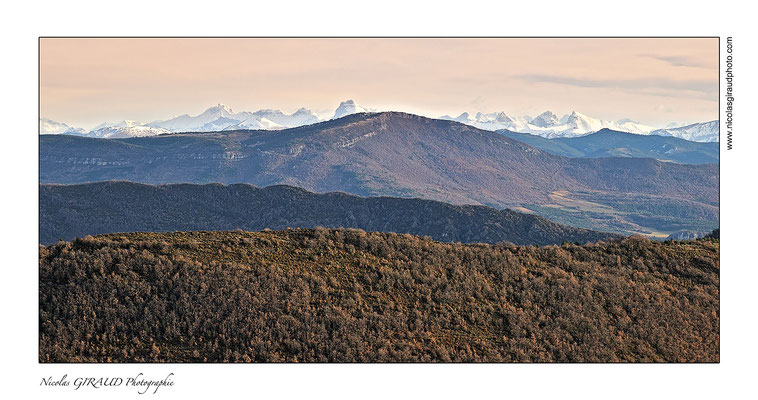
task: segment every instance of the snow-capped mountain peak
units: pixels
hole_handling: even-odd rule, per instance
[[[39,134],[66,134],[106,138],[116,138],[186,132],[207,132],[252,129],[257,130],[278,130],[313,124],[326,120],[310,110],[302,107],[290,114],[274,109],[262,109],[252,112],[247,111],[235,112],[229,107],[223,104],[217,104],[194,116],[184,114],[165,120],[160,120],[145,124],[132,120],[125,120],[115,123],[104,123],[88,131],[44,118],[39,121]],[[464,112],[456,117],[446,115],[439,118],[455,121],[490,131],[506,130],[537,135],[548,138],[573,137],[586,135],[606,128],[619,131],[646,135],[650,134],[675,137],[701,142],[718,141],[718,121],[713,121],[658,129],[638,123],[630,119],[621,119],[614,121],[597,119],[576,111],[559,118],[554,113],[547,111],[534,118],[524,117],[515,117],[502,111],[489,113],[481,112],[472,113]],[[339,104],[332,119],[340,118],[351,114],[375,111],[358,105],[352,100],[346,100]]]
[[[337,119],[349,115],[357,113],[365,112],[369,111],[369,110],[359,106],[352,100],[348,100],[341,102],[337,109],[336,108],[335,113],[332,119]]]
[[[530,122],[531,124],[539,127],[546,128],[561,124],[560,122],[555,114],[550,111],[546,111],[536,117]]]
[[[102,138],[116,138],[137,137],[152,136],[169,133],[169,130],[158,127],[149,126],[133,120],[124,120],[117,123],[104,123],[99,125],[92,130],[86,133],[86,136]]]
[[[143,125],[141,123],[134,120],[122,120],[122,121],[115,123],[106,122],[99,125],[92,130],[95,130],[108,127],[123,128]]]
[[[567,120],[566,125],[577,133],[587,133],[597,131],[606,127],[611,127],[606,123],[598,119],[592,118],[583,114],[579,113],[575,111],[572,111]]]
[[[553,112],[547,111],[531,119],[527,117],[516,118],[501,112],[488,114],[479,112],[473,119],[466,112],[455,118],[447,116],[440,117],[444,119],[453,120],[487,130],[497,130],[504,129],[517,132],[534,134],[548,138],[571,137],[582,136],[605,128],[637,134],[649,134],[655,128],[637,123],[627,119],[617,121],[607,121],[594,118],[579,112],[573,111],[559,119]]]
[[[454,118],[454,120],[460,122],[465,123],[469,122],[474,121],[470,116],[468,112],[462,112],[458,117]]]
[[[511,117],[504,112],[500,111],[502,112],[497,113],[494,119],[496,122],[507,123],[511,122],[510,123],[518,121],[516,119]]]
[[[510,116],[504,112],[500,111],[501,112],[485,113],[479,112],[472,118],[468,112],[464,112],[457,117],[453,117],[446,115],[439,118],[441,119],[450,120],[466,124],[477,127],[481,129],[490,130],[506,129],[514,131],[522,131],[526,129],[528,123],[526,118],[517,118]]]
[[[719,142],[719,127],[718,120],[713,120],[713,121],[690,124],[685,126],[670,128],[659,129],[651,132],[652,135],[666,136],[670,136],[692,141],[703,142]]]
[[[322,120],[315,113],[305,108],[300,108],[292,114],[286,114],[279,110],[271,109],[262,109],[252,112],[247,111],[235,112],[229,107],[222,103],[207,109],[202,113],[196,116],[184,115],[163,121],[156,121],[149,124],[150,126],[163,128],[173,132],[187,132],[191,131],[200,132],[247,129],[261,129],[270,130],[290,128],[315,123]]]
[[[216,114],[226,116],[234,114],[234,113],[231,108],[221,103],[220,103],[215,106],[209,108],[202,114]]]
[[[74,134],[72,135],[82,134],[86,132],[83,128],[75,128],[68,125],[64,123],[57,122],[46,118],[41,118],[39,122],[39,133],[42,134]]]
[[[40,119],[40,134],[58,134],[63,133],[105,138],[119,138],[123,137],[156,135],[170,133],[193,132],[208,132],[238,130],[274,130],[298,127],[320,122],[324,119],[309,109],[302,107],[290,114],[274,109],[262,109],[252,112],[247,111],[237,112],[225,104],[219,103],[196,115],[184,114],[164,120],[158,120],[145,124],[131,120],[126,120],[114,123],[110,122],[103,123],[88,131],[82,129],[76,130],[66,125],[45,119]],[[340,103],[334,114],[333,119],[356,113],[374,111],[357,105],[353,100],[347,100]]]

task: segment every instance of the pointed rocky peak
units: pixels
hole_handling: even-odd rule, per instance
[[[571,125],[572,124],[578,124],[576,123],[585,124],[591,124],[597,120],[586,115],[575,111],[572,111],[572,112],[567,119],[567,123]]]
[[[367,112],[368,110],[364,108],[359,106],[352,100],[348,100],[341,102],[337,109],[336,108],[335,113],[332,119],[336,119],[339,118],[356,113]]]
[[[540,127],[547,128],[561,124],[558,118],[555,114],[550,111],[546,111],[539,115],[532,120],[530,124]]]
[[[283,112],[277,109],[261,109],[252,113],[252,115],[262,116],[270,118],[273,117],[284,117],[285,115]]]
[[[504,122],[502,123],[515,121],[515,119],[506,114],[506,113],[502,111],[497,113],[496,114],[494,120],[498,122]]]
[[[202,114],[216,114],[224,116],[227,116],[233,114],[233,113],[232,109],[225,105],[221,103],[220,103],[215,106],[209,108]]]
[[[295,115],[314,115],[315,117],[315,113],[312,111],[303,107],[301,107],[292,114]]]

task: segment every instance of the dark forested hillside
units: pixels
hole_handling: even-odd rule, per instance
[[[719,362],[719,242],[715,239],[662,243],[636,237],[590,245],[534,246],[445,244],[408,235],[366,233],[362,231],[317,229],[274,232],[194,232],[103,235],[40,247],[39,301],[40,311],[39,362],[443,362]]]
[[[668,137],[653,135],[642,135],[616,131],[608,129],[603,129],[597,132],[579,137],[550,139],[525,133],[518,133],[505,130],[497,131],[505,136],[528,144],[552,154],[570,157],[586,157],[590,158],[607,157],[624,157],[653,158],[658,160],[689,164],[717,164],[719,160],[719,142],[695,142],[673,137]]]
[[[152,137],[107,140],[51,135],[40,136],[40,182],[67,184],[111,180],[125,180],[152,184],[175,183],[248,183],[260,186],[286,184],[317,192],[339,191],[364,196],[415,197],[457,204],[478,204],[498,207],[523,207],[570,226],[578,219],[584,221],[583,227],[607,231],[668,235],[672,231],[711,229],[718,224],[718,168],[714,165],[684,165],[637,158],[569,158],[553,155],[494,132],[480,130],[457,122],[431,119],[397,112],[356,114],[335,120],[281,131],[246,131],[167,135]]]
[[[289,186],[274,186],[261,189],[247,184],[226,185],[216,184],[203,185],[185,184],[156,186],[126,182],[102,182],[80,185],[40,185],[40,243],[47,244],[93,234],[143,231],[226,230],[242,229],[254,231],[266,229],[311,228],[318,226],[356,228],[372,231],[408,233],[447,242],[477,242],[494,243],[506,241],[518,244],[560,244],[565,241],[583,243],[613,238],[619,236],[557,224],[539,216],[481,206],[457,206],[429,200],[382,197],[363,198],[342,193],[317,194]]]

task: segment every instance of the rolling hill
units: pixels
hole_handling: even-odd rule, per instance
[[[718,225],[718,167],[714,165],[683,165],[638,158],[568,158],[554,155],[497,133],[478,129],[457,122],[432,119],[396,112],[354,114],[335,120],[279,131],[242,131],[165,135],[153,137],[108,140],[56,135],[40,136],[40,182],[68,184],[112,180],[125,180],[153,184],[176,183],[248,183],[258,186],[285,184],[316,192],[340,191],[362,196],[415,197],[457,204],[477,204],[536,212],[557,222],[599,230],[626,233],[665,234],[684,229],[712,229]]]
[[[40,185],[40,243],[50,244],[60,239],[68,240],[88,235],[119,232],[150,231],[154,232],[240,229],[254,231],[269,229],[329,227],[357,228],[369,231],[408,233],[447,242],[476,242],[495,243],[506,241],[517,244],[560,244],[565,241],[584,243],[615,238],[620,236],[560,225],[541,217],[505,209],[501,211],[485,206],[457,206],[430,200],[383,197],[363,198],[342,193],[315,194],[295,187],[279,186],[259,188],[246,184],[229,185],[211,184],[204,185],[182,184],[155,186],[125,182],[104,182],[78,185]]]

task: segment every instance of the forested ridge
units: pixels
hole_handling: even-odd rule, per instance
[[[654,242],[639,236],[584,245],[530,246],[442,243],[405,234],[367,233],[359,230],[319,228],[256,232],[192,232],[109,234],[39,247],[40,362],[719,362],[719,241],[715,237],[693,241]]]
[[[586,157],[590,158],[605,157],[627,157],[652,158],[662,161],[690,164],[719,164],[719,142],[695,142],[679,138],[654,135],[642,135],[603,128],[596,132],[582,136],[547,139],[541,136],[504,130],[496,131],[507,137],[526,143],[549,153],[569,157]]]
[[[182,184],[154,186],[129,182],[112,181],[73,185],[40,185],[40,244],[51,244],[60,239],[68,240],[89,235],[119,232],[147,231],[151,232],[243,229],[249,231],[268,229],[331,227],[355,228],[370,231],[408,233],[441,241],[470,243],[474,242],[495,243],[506,241],[518,244],[559,244],[564,241],[584,243],[617,238],[621,236],[558,224],[536,215],[472,205],[454,205],[430,200],[386,197],[365,198],[343,193],[318,194],[290,186],[273,186],[261,188],[246,184],[223,185],[219,184],[196,185]]]

